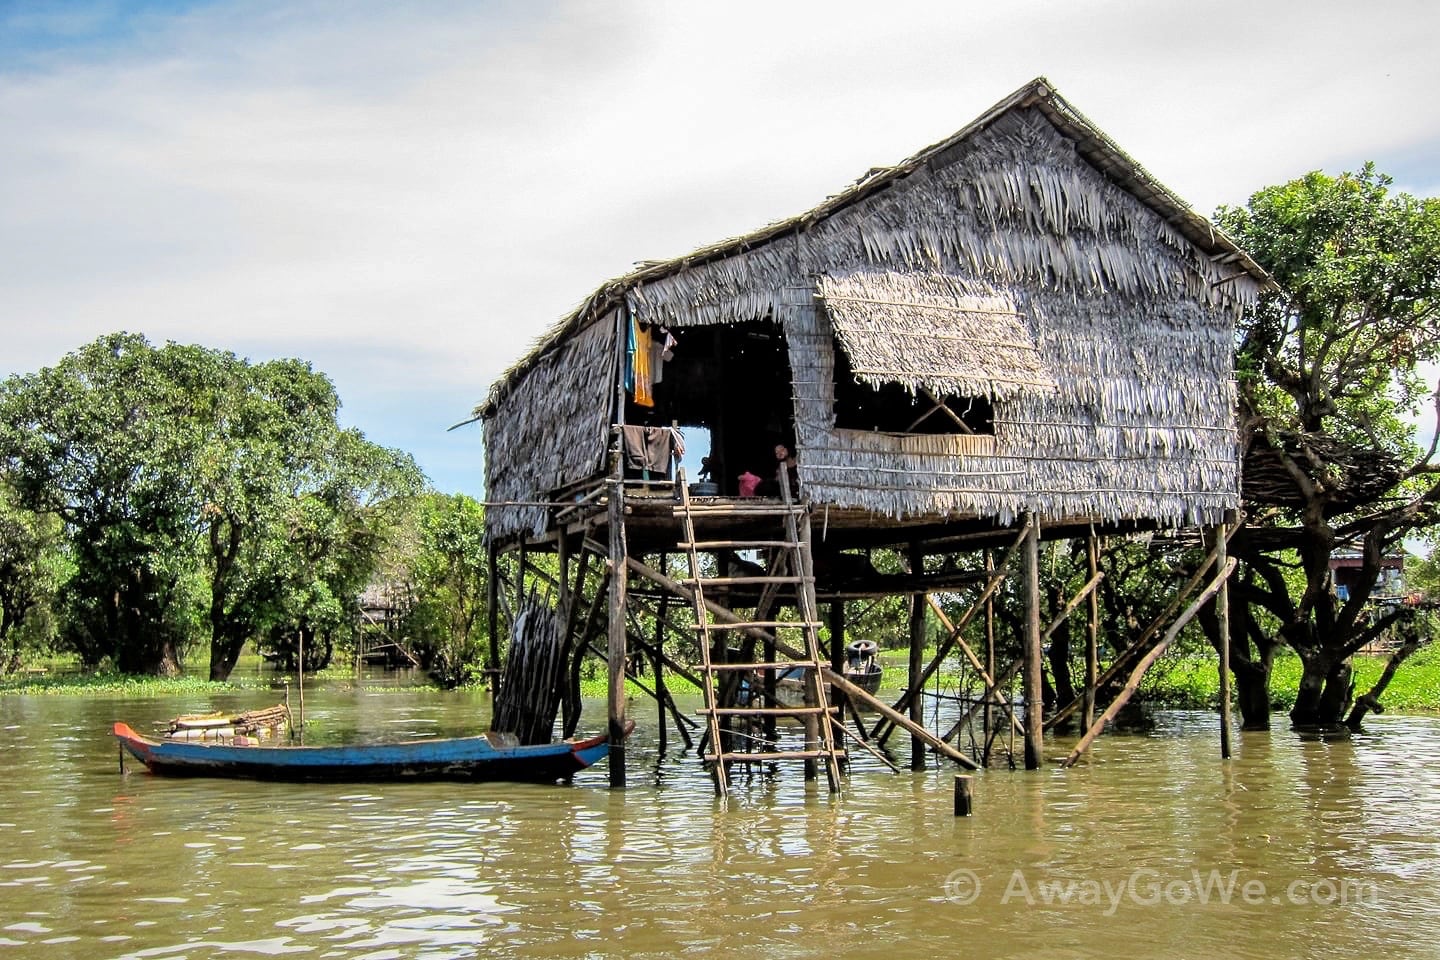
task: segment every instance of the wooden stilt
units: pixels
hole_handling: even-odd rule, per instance
[[[1215,563],[1219,548],[1218,543],[1162,611],[1141,633],[1100,675],[1097,682],[1097,689],[1105,689],[1151,647],[1155,637],[1200,584],[1205,583],[1205,577]],[[1083,697],[1078,697],[1055,712],[1045,723],[1045,728],[1050,729],[1082,707]],[[1227,527],[1225,534],[1227,538],[1235,531]]]
[[[828,625],[830,637],[830,661],[832,670],[838,673],[843,672],[845,663],[846,633],[846,617],[845,600],[834,600],[829,603],[828,616]],[[837,709],[836,718],[841,728],[844,728],[844,717],[848,699],[837,691],[833,705]]]
[[[1219,644],[1218,658],[1220,727],[1220,743],[1222,759],[1229,760],[1232,755],[1230,648],[1229,597],[1229,578],[1225,577],[1216,596],[1216,614],[1218,622]],[[1227,564],[1228,518],[1227,523],[1219,529],[1217,540],[1217,562],[1223,567]]]
[[[915,725],[909,718],[825,664],[821,666],[821,678],[848,696],[852,701],[866,705],[894,724],[922,738],[928,745],[967,769],[977,769],[975,762],[922,726]],[[687,586],[631,557],[627,561],[630,569],[666,589],[686,599],[694,599],[695,593]],[[719,622],[737,624],[745,623],[740,617],[722,606],[707,599],[702,599],[703,605]],[[806,656],[791,645],[776,640],[777,652],[793,659],[800,659]],[[745,625],[744,632],[761,640],[774,635],[763,628]]]
[[[1024,762],[1027,770],[1039,769],[1042,763],[1042,662],[1043,658],[1040,611],[1039,558],[1038,554],[1039,524],[1031,513],[1027,518],[1027,531],[1024,550],[1024,566],[1026,606],[1024,646],[1025,712]]]
[[[611,788],[623,788],[626,784],[624,730],[626,716],[625,689],[625,667],[627,656],[627,554],[621,473],[617,470],[611,482],[608,506],[610,577],[610,601],[607,660],[608,672],[608,725],[610,748],[608,763]]]
[[[499,591],[498,550],[496,544],[490,542],[487,546],[487,598],[488,666],[489,684],[492,695],[498,693],[500,678],[499,651]]]
[[[1062,766],[1068,767],[1076,763],[1103,730],[1105,725],[1113,719],[1134,694],[1145,672],[1165,651],[1180,631],[1221,588],[1234,568],[1236,562],[1233,558],[1226,561],[1210,584],[1170,627],[1159,642],[1144,656],[1132,671],[1125,686],[1117,697],[1086,732]]]
[[[1087,599],[1087,614],[1084,687],[1082,714],[1082,728],[1088,730],[1094,721],[1096,687],[1098,676],[1099,593],[1092,590]],[[1087,539],[1088,570],[1092,581],[1099,577],[1099,548],[1098,539],[1092,532]]]
[[[649,655],[654,678],[658,716],[659,738],[658,747],[660,756],[664,758],[668,748],[668,730],[667,709],[668,693],[663,676],[663,658],[660,652],[663,648],[665,615],[668,597],[662,595],[658,602],[657,614],[655,620],[653,648]],[[662,552],[659,558],[660,569],[665,569],[668,565],[668,555]]]
[[[305,720],[304,693],[304,682],[303,678],[305,662],[304,657],[304,627],[298,630],[297,642],[298,646],[297,665],[297,682],[299,702],[299,715],[296,727],[299,732],[299,740],[303,745],[304,739]]]
[[[973,803],[973,781],[971,775],[957,774],[954,780],[954,815],[958,817],[971,815]]]
[[[908,632],[909,640],[908,688],[911,692],[909,708],[909,717],[914,724],[922,725],[924,720],[924,704],[922,692],[924,664],[925,619],[927,594],[912,594]],[[924,770],[926,766],[923,740],[912,734],[911,740],[910,767],[912,771]],[[923,575],[923,555],[913,543],[909,552],[911,576]]]
[[[571,548],[568,536],[561,532],[557,539],[557,558],[559,570],[559,592],[557,608],[564,614],[568,614],[570,591],[569,575],[571,566]]]
[[[993,679],[998,665],[996,657],[994,601],[993,595],[985,600],[986,672]],[[983,747],[980,760],[982,766],[988,767],[990,762],[990,750],[993,739],[994,720],[992,704],[994,698],[988,692],[983,700],[984,705],[983,728]],[[993,551],[987,548],[984,553],[986,573],[993,576],[994,562]]]
[[[1003,583],[1010,565],[1022,550],[1026,534],[1023,529],[992,573],[980,597],[950,629],[949,635],[938,647],[935,655],[922,673],[919,684],[908,688],[906,692],[894,705],[895,712],[903,710],[920,693],[920,689],[941,665],[957,643],[963,644],[961,633],[978,612],[983,609],[983,605]],[[884,745],[893,729],[893,725],[884,713],[872,731],[872,737]],[[971,652],[970,656],[973,665],[978,665]]]

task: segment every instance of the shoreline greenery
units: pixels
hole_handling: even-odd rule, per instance
[[[18,673],[0,678],[0,696],[131,696],[148,698],[230,694],[257,691],[280,692],[287,674],[275,671],[259,672],[260,659],[249,654],[225,681],[212,681],[196,673],[159,677],[117,673],[112,671],[78,672],[73,658],[47,661],[47,673]],[[1196,651],[1164,657],[1143,681],[1136,702],[1156,709],[1217,710],[1219,702],[1218,673],[1215,658]],[[1428,645],[1410,659],[1388,687],[1382,701],[1386,712],[1425,715],[1440,714],[1440,646]],[[334,689],[337,685],[376,692],[437,691],[453,687],[428,678],[404,685],[370,683],[356,678],[348,668],[332,667],[307,676],[305,681]],[[1303,663],[1297,654],[1286,651],[1279,654],[1273,663],[1271,713],[1286,713],[1293,707],[1303,672]],[[1353,662],[1357,690],[1367,690],[1385,669],[1389,654],[1358,655]],[[906,655],[894,649],[883,654],[887,678],[881,691],[894,697],[903,692]],[[607,694],[607,679],[597,672],[581,681],[580,692],[586,698],[603,699]],[[681,677],[667,673],[666,686],[677,696],[699,696],[700,690]],[[940,686],[948,690],[967,677],[949,668],[940,672]],[[633,681],[627,681],[627,695],[637,702],[648,702],[648,693]],[[650,677],[642,677],[640,682],[651,688]]]

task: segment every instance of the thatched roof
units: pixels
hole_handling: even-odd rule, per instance
[[[1271,280],[1242,251],[1150,177],[1039,79],[946,140],[862,181],[800,216],[604,284],[497,382],[476,415],[486,418],[487,482],[492,500],[545,500],[598,475],[617,398],[618,338],[625,319],[684,328],[771,321],[782,329],[789,361],[801,485],[810,502],[892,519],[982,517],[1004,524],[1029,511],[1048,522],[1149,520],[1165,524],[1211,523],[1240,502],[1233,369],[1235,318]],[[988,397],[994,435],[918,434],[846,427],[837,423],[836,376],[846,371],[874,387],[892,384],[937,397]],[[486,511],[489,536],[542,535],[547,521],[543,507]]]
[[[763,316],[775,306],[772,293],[752,281],[757,277],[785,273],[806,255],[804,235],[816,225],[910,177],[949,165],[972,139],[1018,108],[1034,108],[1074,145],[1075,152],[1119,188],[1155,213],[1163,225],[1161,240],[1175,247],[1191,245],[1205,256],[1192,263],[1187,285],[1203,296],[1225,297],[1228,285],[1243,277],[1252,289],[1274,281],[1228,237],[1159,182],[1062,97],[1043,76],[1024,85],[960,131],[892,167],[873,170],[855,184],[805,213],[671,260],[650,264],[606,283],[538,340],[532,351],[505,372],[475,411],[476,418],[489,418],[522,375],[573,331],[583,328],[626,301],[644,318],[647,286],[664,286],[665,310],[645,319],[687,323],[726,322],[741,314]],[[978,178],[966,184],[977,207],[1024,212],[1060,238],[1039,246],[1029,237],[989,236],[981,244],[966,236],[921,237],[922,250],[907,249],[916,239],[900,229],[891,234],[873,225],[858,238],[872,257],[902,261],[945,255],[1015,276],[1043,276],[1078,289],[1088,285],[1121,290],[1153,290],[1170,282],[1166,265],[1136,257],[1132,243],[1081,246],[1064,242],[1070,222],[1104,230],[1110,207],[1088,184],[1063,182],[1053,172],[1027,184],[1003,173],[992,179]],[[674,315],[676,301],[689,301],[684,315]]]

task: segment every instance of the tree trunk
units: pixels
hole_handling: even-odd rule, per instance
[[[1058,626],[1052,635],[1052,639],[1047,651],[1047,655],[1054,686],[1053,703],[1068,704],[1075,700],[1077,695],[1074,686],[1071,667],[1070,634],[1070,625],[1068,619]],[[1068,730],[1073,724],[1073,715],[1057,726],[1056,730]],[[1064,597],[1058,599],[1057,608],[1064,605]]]
[[[228,679],[236,664],[244,646],[245,638],[227,636],[223,633],[212,633],[209,663],[209,680],[222,682]]]
[[[1271,729],[1271,706],[1269,685],[1270,677],[1270,664],[1267,660],[1261,663],[1232,656],[1231,667],[1235,691],[1236,703],[1241,715],[1241,729],[1247,731],[1265,731]]]
[[[1303,670],[1294,707],[1289,714],[1292,724],[1296,729],[1333,730],[1341,727],[1353,695],[1352,669],[1348,659],[1333,661],[1323,654],[1302,655]]]
[[[1421,641],[1419,635],[1412,632],[1405,639],[1403,645],[1392,654],[1381,676],[1367,693],[1357,699],[1346,721],[1346,726],[1353,732],[1361,732],[1364,717],[1370,712],[1380,714],[1384,712],[1380,699],[1401,663],[1419,648]]]

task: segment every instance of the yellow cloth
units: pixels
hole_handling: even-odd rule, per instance
[[[637,322],[632,319],[634,338],[633,366],[634,382],[633,400],[637,405],[653,407],[651,360],[651,336],[648,330],[640,328]]]

